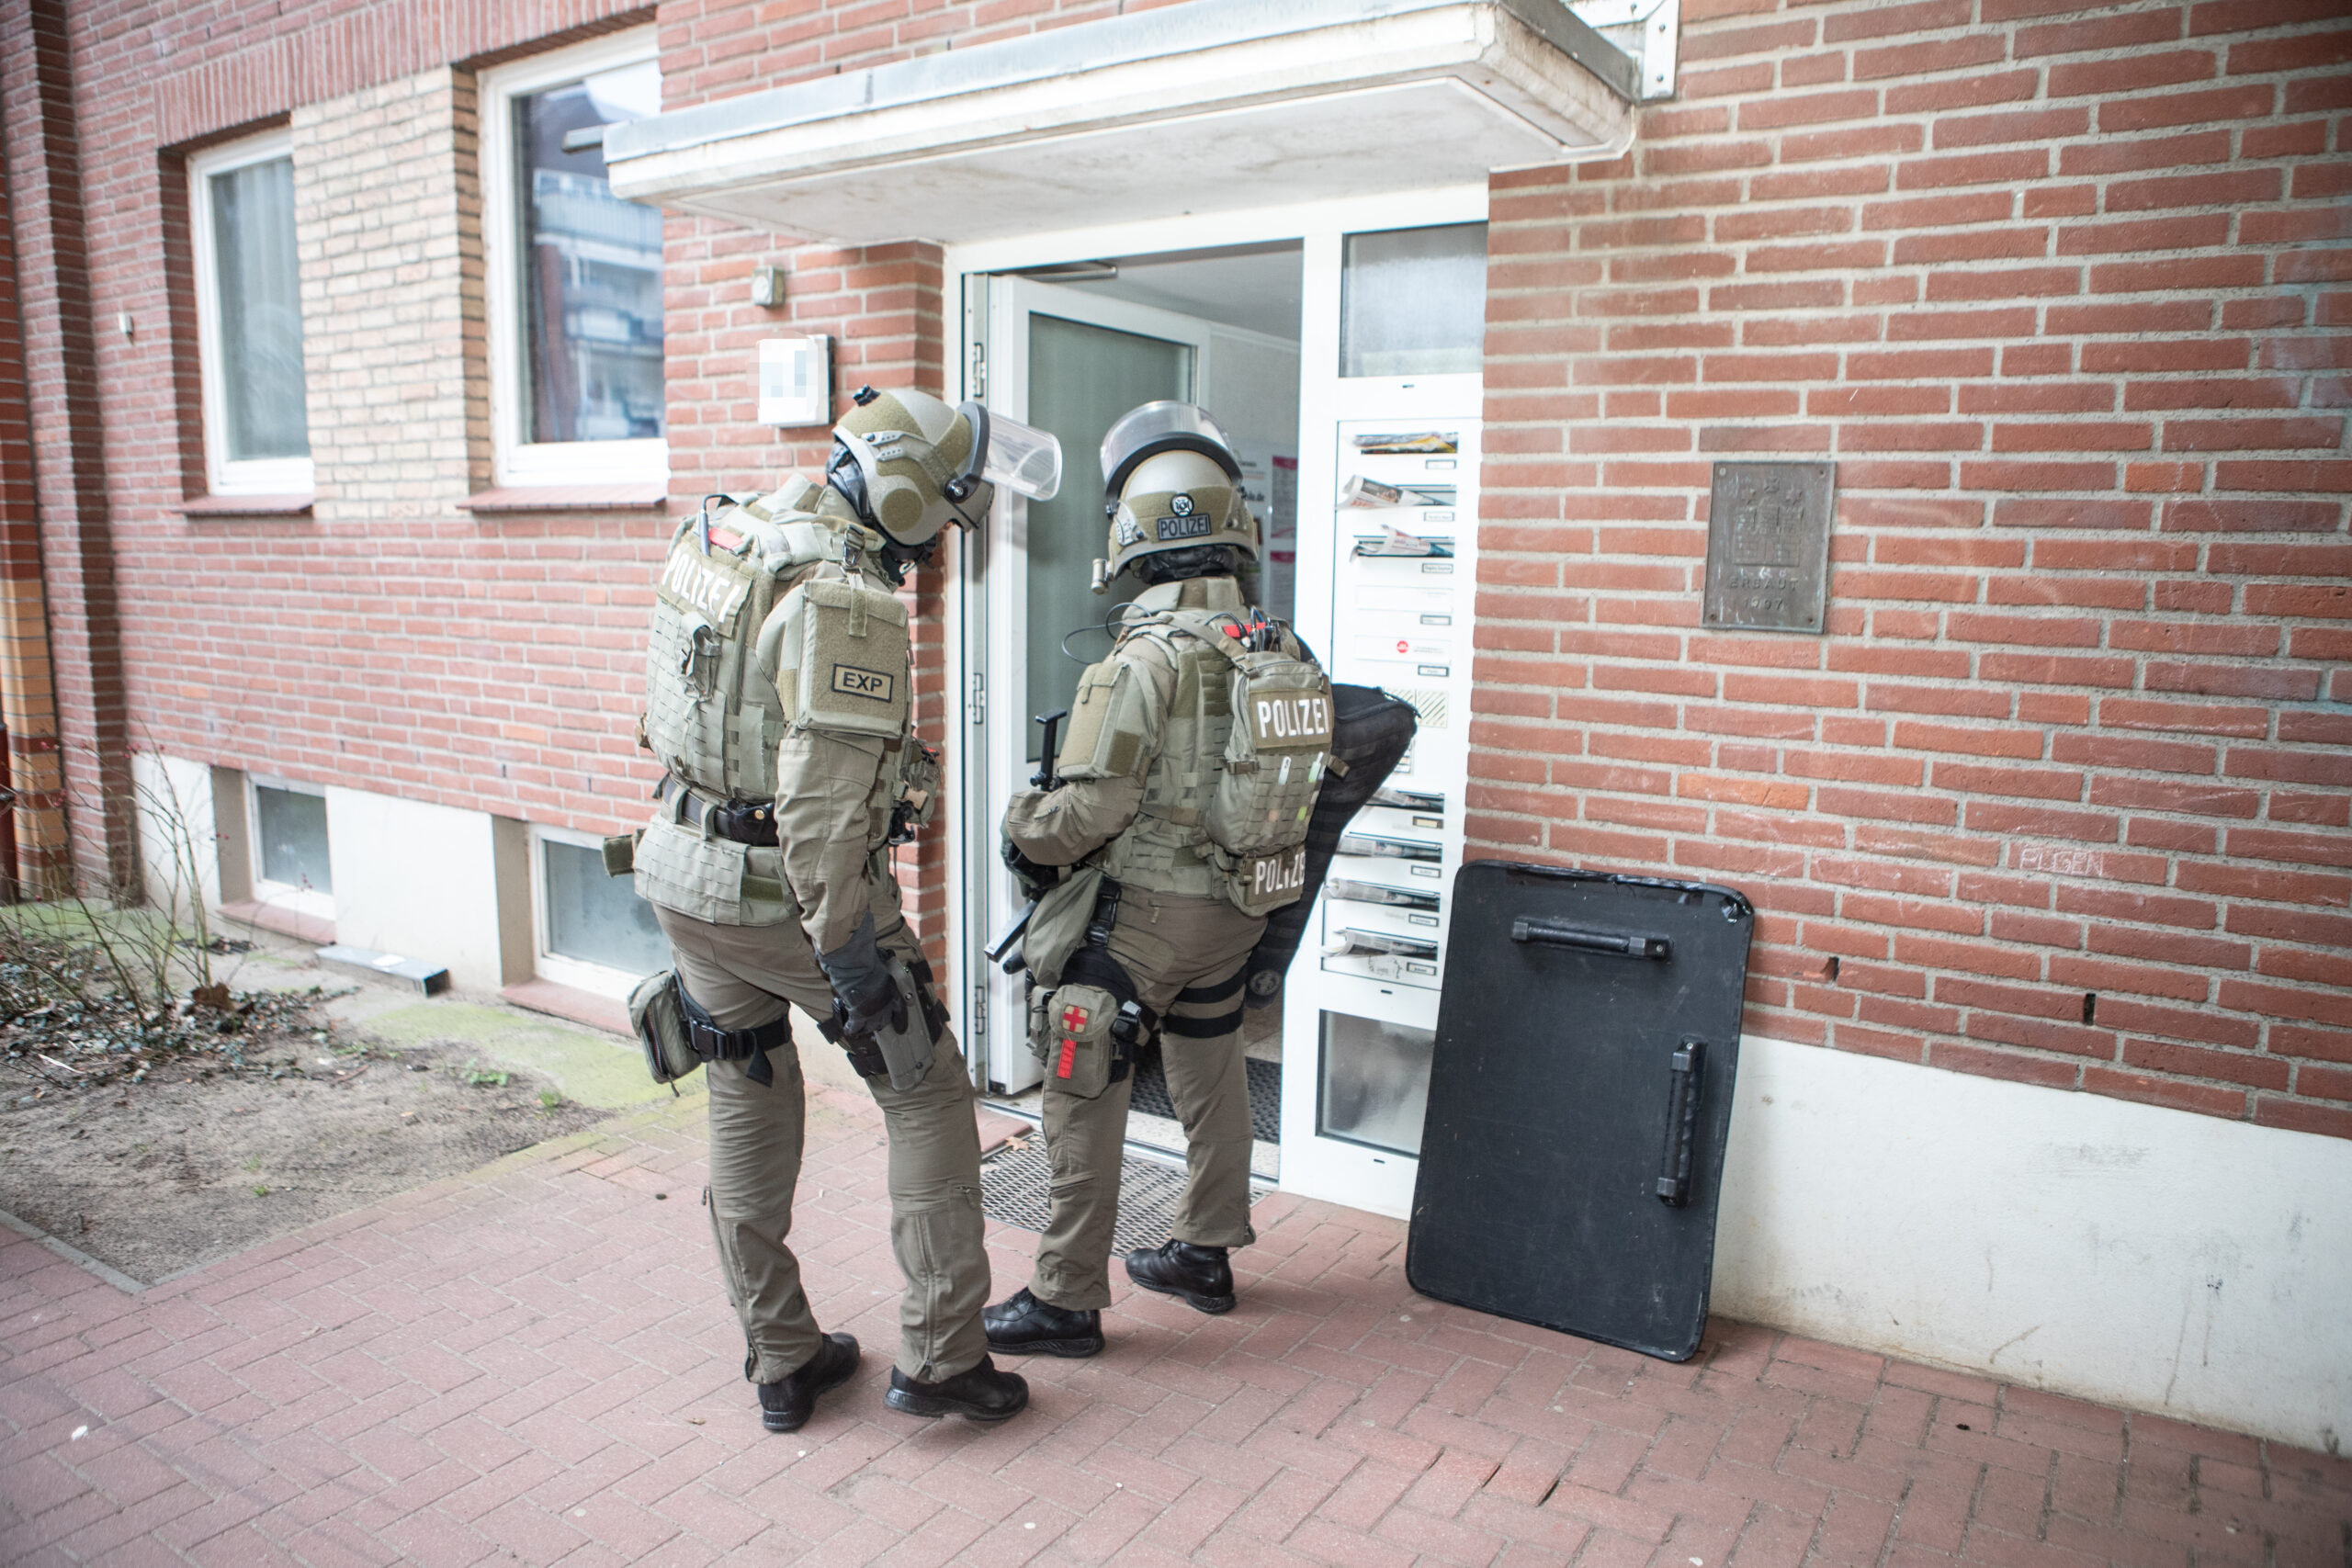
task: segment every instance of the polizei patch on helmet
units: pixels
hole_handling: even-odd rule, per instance
[[[1212,531],[1212,520],[1206,513],[1194,513],[1188,515],[1168,515],[1158,518],[1156,524],[1156,537],[1160,542],[1207,536]]]
[[[839,663],[832,665],[831,688],[833,692],[887,704],[891,700],[895,682],[892,674]]]

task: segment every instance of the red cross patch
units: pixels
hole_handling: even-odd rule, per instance
[[[1091,1016],[1088,1010],[1075,1004],[1067,1005],[1061,1017],[1061,1023],[1064,1031],[1074,1033],[1084,1029],[1090,1021]]]

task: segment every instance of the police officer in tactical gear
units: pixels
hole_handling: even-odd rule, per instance
[[[1125,1257],[1130,1280],[1216,1314],[1236,1304],[1229,1250],[1255,1240],[1248,1212],[1251,1122],[1240,1032],[1245,965],[1272,910],[1298,897],[1307,817],[1329,760],[1332,721],[1329,680],[1287,628],[1246,604],[1239,573],[1260,550],[1229,441],[1203,409],[1173,402],[1147,404],[1122,418],[1102,443],[1111,557],[1096,566],[1097,588],[1129,571],[1145,585],[1120,624],[1113,652],[1080,676],[1054,787],[1016,794],[1004,821],[1005,858],[1038,901],[1023,945],[1030,974],[1030,1042],[1045,1062],[1044,1125],[1051,1169],[1052,1210],[1029,1286],[985,1313],[989,1343],[997,1352],[1090,1356],[1099,1351],[1136,1052],[1157,1032],[1170,1095],[1186,1132],[1189,1176],[1167,1244]]]
[[[794,1431],[859,1365],[851,1335],[820,1332],[787,1240],[803,1146],[804,1094],[786,1003],[825,1021],[884,1111],[893,1249],[909,1285],[900,1303],[901,1338],[885,1402],[904,1413],[1001,1421],[1026,1404],[1026,1383],[990,1362],[979,1315],[989,1292],[972,1087],[915,937],[903,920],[888,849],[929,817],[938,756],[911,733],[907,612],[892,592],[948,524],[978,527],[1000,482],[1050,494],[1059,458],[1051,438],[918,392],[864,389],[840,424],[823,484],[795,477],[772,495],[687,517],[674,535],[658,583],[643,741],[666,766],[658,814],[633,847],[633,872],[673,946],[684,1032],[708,1070],[710,1139],[709,1219],[767,1430]]]

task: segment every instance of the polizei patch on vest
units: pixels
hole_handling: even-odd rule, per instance
[[[887,704],[892,700],[895,680],[893,674],[837,663],[832,666],[831,688],[833,692]]]
[[[1164,515],[1158,518],[1156,524],[1156,538],[1163,542],[1172,540],[1207,536],[1212,531],[1212,520],[1207,514],[1197,513],[1190,515]]]
[[[1305,890],[1306,849],[1303,845],[1295,849],[1252,859],[1247,863],[1248,891],[1250,902],[1255,905],[1271,898],[1292,898]]]
[[[715,558],[703,555],[690,529],[671,551],[658,586],[659,594],[678,608],[695,610],[724,637],[732,637],[734,618],[749,594],[752,579],[739,570],[732,570],[732,558]]]
[[[1329,700],[1317,693],[1293,697],[1254,696],[1249,701],[1255,741],[1261,748],[1291,747],[1327,742],[1333,726]]]

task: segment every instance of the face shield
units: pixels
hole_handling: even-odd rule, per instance
[[[989,413],[978,403],[966,403],[962,409],[979,434],[975,449],[982,455],[979,476],[986,483],[1008,489],[1031,500],[1048,501],[1057,492],[1063,465],[1059,440],[1051,434],[1006,417]]]
[[[972,443],[961,470],[943,485],[941,493],[957,523],[969,530],[980,527],[992,503],[994,489],[1000,485],[1032,500],[1048,500],[1058,491],[1062,457],[1057,437],[1004,416],[992,415],[981,403],[967,400],[956,411],[972,432]]]
[[[1115,501],[1136,465],[1163,452],[1180,450],[1197,452],[1213,459],[1231,478],[1238,480],[1241,471],[1225,431],[1204,409],[1189,402],[1163,400],[1142,404],[1120,418],[1104,435],[1100,454],[1107,500]]]

